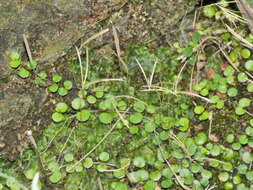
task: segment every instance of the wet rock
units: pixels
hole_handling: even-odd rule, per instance
[[[0,84],[0,87],[4,94],[4,98],[0,100],[0,137],[1,135],[0,144],[0,148],[1,154],[7,154],[10,158],[14,158],[21,151],[20,147],[26,144],[27,139],[25,133],[29,128],[36,127],[38,128],[42,126],[37,123],[40,119],[44,119],[44,123],[49,119],[43,117],[42,111],[45,106],[43,106],[45,102],[46,98],[46,94],[44,90],[32,87],[14,77],[8,84]]]

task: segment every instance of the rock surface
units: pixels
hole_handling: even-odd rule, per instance
[[[25,83],[11,74],[11,70],[8,66],[8,54],[14,50],[22,54],[23,59],[27,59],[23,41],[23,33],[27,36],[32,54],[33,58],[37,60],[40,66],[53,64],[61,57],[67,54],[70,49],[77,43],[82,43],[82,39],[86,40],[96,33],[106,28],[111,28],[111,22],[115,26],[118,32],[122,48],[126,48],[132,43],[142,43],[152,41],[161,41],[168,43],[171,36],[178,36],[179,26],[186,13],[192,10],[197,2],[196,0],[142,0],[75,0],[5,0],[0,2],[0,106],[0,148],[3,153],[9,155],[15,155],[23,149],[19,147],[20,142],[25,142],[25,131],[34,127],[43,127],[43,123],[38,123],[43,115],[41,110],[47,110],[44,102],[47,98],[45,91],[37,88],[31,83]],[[111,30],[104,35],[91,42],[90,47],[102,46],[104,44],[113,44],[113,36]],[[44,113],[44,120],[49,113]]]

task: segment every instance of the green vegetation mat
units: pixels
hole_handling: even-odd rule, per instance
[[[10,56],[10,65],[18,78],[34,84],[48,92],[48,100],[52,105],[52,123],[44,128],[39,136],[28,135],[31,140],[31,148],[24,151],[16,161],[10,162],[2,158],[0,162],[0,189],[28,189],[32,181],[32,190],[44,189],[89,190],[126,190],[130,189],[139,190],[181,189],[190,190],[209,190],[213,189],[238,190],[253,190],[253,113],[252,104],[253,82],[253,61],[252,52],[253,34],[249,33],[246,25],[243,19],[230,10],[226,1],[221,4],[203,7],[203,15],[207,17],[203,22],[196,23],[196,30],[191,35],[190,40],[183,45],[176,42],[169,47],[161,47],[154,50],[151,44],[141,45],[134,45],[125,51],[122,59],[127,64],[128,72],[124,71],[117,59],[109,55],[103,56],[96,56],[96,50],[84,49],[84,54],[78,59],[69,59],[67,65],[70,75],[61,70],[43,71],[38,72],[36,68],[39,63],[35,61],[23,63],[19,54],[14,51]]]

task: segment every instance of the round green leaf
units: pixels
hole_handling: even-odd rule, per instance
[[[253,171],[249,171],[246,173],[246,177],[248,180],[253,182]]]
[[[21,63],[20,60],[12,60],[9,62],[9,66],[14,69],[15,69],[19,67]]]
[[[52,183],[56,183],[60,181],[62,177],[62,175],[60,171],[57,171],[53,173],[49,178],[49,179]]]
[[[85,103],[83,99],[79,98],[74,98],[76,99],[72,100],[71,104],[73,109],[78,110],[82,109],[85,105]]]
[[[141,103],[143,102],[136,101],[133,106],[133,107],[136,112],[143,112],[145,109],[145,104]]]
[[[253,128],[251,127],[247,127],[245,130],[245,132],[248,136],[253,137]]]
[[[232,190],[233,188],[233,184],[230,182],[226,182],[224,185],[224,189],[227,190]]]
[[[19,60],[20,58],[20,54],[16,52],[11,52],[10,55],[10,59],[13,60]]]
[[[239,101],[239,106],[242,108],[248,107],[250,105],[251,101],[250,99],[246,98],[241,98]]]
[[[194,139],[196,144],[198,145],[202,145],[207,142],[208,139],[206,134],[202,132],[201,132],[197,134]]]
[[[68,94],[68,90],[62,87],[61,86],[58,90],[58,94],[61,96],[64,96]]]
[[[109,124],[113,121],[113,117],[111,113],[104,112],[106,113],[102,113],[99,115],[99,119],[101,123],[105,124]]]
[[[57,84],[53,84],[49,86],[48,89],[49,91],[53,93],[57,92],[58,88],[58,85]]]
[[[236,184],[240,184],[242,181],[241,177],[238,175],[236,176],[234,176],[233,179],[233,183]]]
[[[233,97],[237,96],[238,92],[239,91],[235,88],[229,88],[227,92],[227,93],[229,97]]]
[[[96,98],[94,96],[90,95],[89,95],[86,100],[88,100],[86,101],[90,104],[92,104],[96,103]]]
[[[253,71],[253,60],[248,60],[245,64],[245,68],[249,71]]]
[[[65,120],[65,116],[61,113],[58,113],[56,112],[52,114],[52,118],[54,122],[59,123],[57,122],[61,122]]]
[[[133,161],[133,163],[136,167],[141,168],[143,168],[145,166],[145,162],[144,158],[140,157],[135,157]]]
[[[246,82],[248,80],[248,76],[244,73],[243,74],[242,72],[238,74],[237,77],[238,81],[241,82]]]
[[[134,125],[135,126],[131,126],[129,129],[129,132],[132,134],[137,134],[139,130],[138,126]]]
[[[233,134],[229,134],[226,138],[226,141],[229,143],[233,143],[234,141],[235,136]]]
[[[172,186],[173,185],[173,181],[170,179],[166,179],[168,180],[163,180],[161,183],[161,187],[164,188],[168,188]]]
[[[216,12],[216,10],[214,6],[208,5],[209,6],[204,6],[203,8],[203,12],[206,17],[211,18],[215,16]]]
[[[81,122],[84,122],[88,120],[90,116],[90,112],[87,110],[81,110],[81,111],[76,113],[76,119]]]
[[[245,163],[250,164],[253,162],[253,155],[249,152],[246,152],[242,153],[242,159]]]
[[[84,160],[83,165],[83,167],[87,168],[91,168],[93,166],[93,162],[92,158],[88,157]]]
[[[195,106],[194,111],[196,114],[200,114],[206,109],[202,106]]]
[[[240,54],[244,59],[248,59],[250,57],[251,53],[249,49],[244,48],[244,49],[241,50]]]
[[[64,88],[68,90],[71,90],[73,86],[72,82],[69,80],[65,80],[63,84]]]
[[[131,114],[129,119],[131,123],[136,124],[140,123],[142,121],[143,117],[143,115],[142,114],[137,112],[138,113]]]
[[[57,83],[61,81],[62,79],[62,77],[61,76],[57,74],[53,74],[52,77],[53,82]]]
[[[253,82],[249,82],[251,83],[248,83],[247,88],[248,93],[249,92],[253,92]]]
[[[227,172],[223,172],[219,174],[218,177],[220,181],[225,182],[229,179],[229,174]]]
[[[24,79],[29,77],[30,75],[29,71],[25,70],[27,69],[21,68],[20,68],[17,73],[19,77],[20,77]]]
[[[68,109],[68,105],[67,104],[63,102],[60,102],[56,104],[56,106],[55,111],[61,113],[65,113]]]
[[[241,115],[245,114],[245,110],[241,107],[236,107],[235,112],[237,115]]]
[[[72,153],[68,153],[64,155],[64,159],[66,162],[70,162],[74,160],[74,155]]]
[[[99,154],[99,158],[100,160],[105,162],[109,160],[110,156],[109,153],[105,152],[102,152]]]
[[[156,125],[152,122],[148,122],[150,123],[146,123],[144,127],[146,132],[151,133],[156,129]],[[252,129],[253,129],[253,128],[252,127]]]
[[[147,182],[144,186],[144,190],[154,190],[156,185],[154,181],[151,180]]]

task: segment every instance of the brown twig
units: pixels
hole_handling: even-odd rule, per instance
[[[23,38],[25,46],[26,51],[30,62],[32,62],[33,61],[31,52],[28,41],[25,35],[26,34],[23,34]]]

